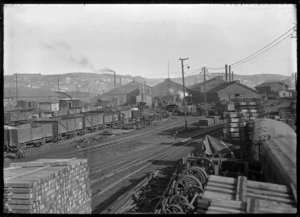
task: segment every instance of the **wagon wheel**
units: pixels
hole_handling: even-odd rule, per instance
[[[189,190],[188,188],[185,194],[187,198],[191,199],[197,194],[199,195],[204,192],[202,188],[200,188],[197,186],[192,186],[194,187],[190,187]]]
[[[195,208],[192,204],[188,203],[184,203],[180,204],[180,206],[185,214],[192,214]]]
[[[183,210],[179,205],[173,204],[168,204],[170,205],[165,205],[167,206],[163,207],[163,213],[166,214],[174,213],[175,215],[175,213],[180,214],[184,214]]]
[[[175,184],[175,192],[178,194],[182,193],[188,189],[189,188],[193,186],[197,186],[201,188],[202,186],[202,185],[198,179],[191,175],[184,175],[179,178]]]
[[[181,195],[173,195],[171,198],[170,196],[169,203],[174,204],[188,203],[188,200],[185,196]]]
[[[193,164],[193,166],[198,166],[204,168],[206,172],[210,175],[215,175],[215,170],[213,162],[209,159],[208,158],[200,157],[200,158],[196,160]]]
[[[192,175],[196,177],[202,184],[205,184],[207,180],[207,174],[204,169],[201,168],[197,166],[193,166],[193,167],[187,169],[182,172],[182,174],[187,175]]]

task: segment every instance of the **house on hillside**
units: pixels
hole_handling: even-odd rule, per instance
[[[145,98],[146,103],[152,102],[152,88],[149,86],[145,84],[145,85],[141,83],[134,81],[133,81],[124,85],[102,94],[101,98],[112,101],[115,98],[119,100],[119,105],[126,104],[131,105],[135,104],[140,100],[145,100],[143,99]],[[144,96],[147,95],[143,98],[142,96]]]
[[[216,102],[220,101],[227,102],[231,101],[236,98],[260,98],[259,92],[247,86],[240,83],[240,81],[236,80],[237,81],[227,82],[220,84],[216,87],[206,92],[206,96],[207,102]]]
[[[183,85],[179,84],[175,82],[170,79],[166,79],[165,81],[156,85],[152,87],[152,96],[161,101],[166,105],[171,104],[175,104],[180,105],[182,104],[183,94]],[[185,96],[191,100],[187,101],[187,104],[192,103],[194,104],[199,102],[199,91],[193,89],[187,88],[186,87],[186,91]]]
[[[254,88],[261,94],[267,94],[268,96],[272,96],[274,97],[279,96],[279,91],[283,90],[287,91],[289,87],[289,85],[285,84],[284,83],[279,81],[274,81],[276,82],[269,82],[263,83],[259,85],[258,85]]]
[[[194,89],[200,91],[201,91],[202,94],[204,91],[204,87],[205,85],[205,90],[208,91],[217,86],[220,84],[227,82],[223,80],[223,76],[217,76],[217,77],[207,80],[204,82],[200,82],[190,86],[187,86],[191,89]]]

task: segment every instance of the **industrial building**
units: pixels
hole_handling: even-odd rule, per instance
[[[183,85],[179,84],[175,82],[170,79],[166,79],[165,81],[156,85],[152,87],[152,96],[158,98],[163,99],[169,104],[173,103],[175,104],[183,99]],[[199,91],[191,89],[186,87],[185,90],[186,90],[185,95],[186,97],[190,98],[193,103],[198,103],[199,101]]]
[[[122,86],[105,93],[100,97],[107,100],[109,100],[118,99],[120,105],[125,104],[131,105],[143,100],[148,103],[152,102],[152,97],[151,99],[152,92],[152,88],[149,86],[145,84],[140,83],[133,80],[133,81],[126,84]]]
[[[206,91],[208,91],[217,86],[220,84],[227,82],[225,80],[224,82],[223,76],[218,76],[216,77],[215,77],[211,79],[207,80],[204,82],[200,82],[190,86],[188,86],[188,88],[193,89],[200,91],[201,91],[202,94],[204,91],[204,87]]]
[[[289,87],[290,86],[284,83],[279,81],[274,81],[276,82],[269,82],[263,83],[259,85],[258,85],[254,88],[261,94],[265,94],[269,96],[273,96],[274,97],[279,96],[279,91],[283,90],[287,91]]]
[[[220,84],[216,87],[206,92],[206,96],[207,102],[212,102],[223,101],[227,102],[231,101],[236,98],[258,98],[260,97],[259,92],[247,86],[242,84],[237,80],[231,82],[227,82]]]

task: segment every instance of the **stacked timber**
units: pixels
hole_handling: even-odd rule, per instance
[[[255,99],[245,99],[244,101],[238,100],[235,103],[235,107],[237,112],[238,111],[242,112],[244,118],[246,122],[247,123],[248,123],[252,120],[263,117],[265,117],[265,112],[262,104],[262,100],[253,98]],[[250,125],[251,127],[251,124]]]
[[[244,128],[245,126],[243,116],[244,115],[240,112],[224,112],[223,114],[224,120],[223,137],[227,140],[241,140],[241,136],[242,138],[245,136],[245,132]]]
[[[243,176],[239,176],[238,178],[234,178],[210,175],[208,181],[208,182],[202,197],[198,202],[198,210],[200,214],[204,212],[208,214],[215,213],[288,213],[296,213],[297,211],[296,197],[293,190],[284,185],[247,180],[247,178]]]
[[[57,160],[53,159],[42,159],[31,162],[17,163],[11,163],[9,168],[4,169],[4,196],[6,199],[4,202],[5,207],[4,212],[15,213],[58,213],[87,214],[91,213],[91,193],[89,181],[89,173],[87,161],[86,159],[61,159]]]

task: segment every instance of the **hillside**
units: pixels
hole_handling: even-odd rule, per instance
[[[76,72],[72,73],[69,73],[57,75],[26,74],[18,74],[17,78],[18,84],[18,96],[35,96],[54,95],[54,92],[58,90],[62,92],[87,92],[93,95],[102,94],[114,88],[114,77],[112,73],[100,74],[85,72]],[[253,87],[261,83],[271,81],[283,81],[291,87],[295,87],[295,78],[281,75],[273,74],[242,75],[234,74],[234,79],[240,80],[244,84]],[[117,87],[120,86],[120,79],[121,81],[121,85],[123,85],[134,80],[141,83],[145,82],[148,86],[153,86],[162,82],[166,79],[164,78],[151,79],[138,76],[134,77],[129,75],[116,75],[116,81]],[[15,97],[16,77],[14,74],[9,76],[4,76],[4,97]],[[185,80],[186,87],[203,81],[203,74],[200,75],[192,75],[190,76],[186,75]],[[217,76],[224,76],[224,73],[208,73],[207,80]],[[182,77],[174,78],[172,80],[182,85]]]

